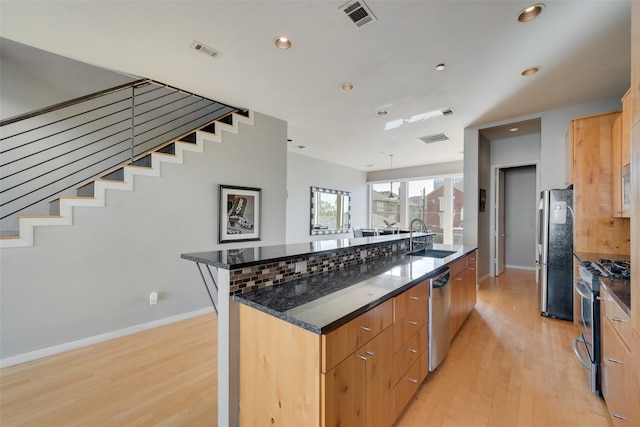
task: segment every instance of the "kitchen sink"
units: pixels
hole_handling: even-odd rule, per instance
[[[435,258],[444,258],[453,254],[457,251],[442,250],[436,249],[422,249],[417,251],[408,253],[409,255]]]

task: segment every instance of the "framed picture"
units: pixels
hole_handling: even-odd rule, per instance
[[[479,192],[479,211],[481,212],[485,212],[486,198],[486,190],[482,189],[480,189]]]
[[[220,210],[219,215],[219,243],[260,240],[261,216],[261,188],[255,188],[223,185],[219,185]]]

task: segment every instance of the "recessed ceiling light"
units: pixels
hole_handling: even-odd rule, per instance
[[[307,147],[304,145],[297,145],[296,148],[300,149],[304,149]]]
[[[380,116],[385,116],[389,113],[385,110],[379,110],[378,112],[377,110],[377,115]]]
[[[353,83],[345,82],[346,83],[342,83],[340,86],[343,91],[350,91],[354,89],[355,87]]]
[[[371,164],[368,164],[364,166],[368,168],[370,167],[373,167],[375,165]]]
[[[529,76],[537,73],[542,68],[539,66],[534,66],[536,67],[532,67],[525,70],[520,74],[523,76]]]
[[[541,14],[545,7],[544,3],[538,3],[529,6],[525,9],[521,10],[517,16],[517,22],[527,22],[533,20]]]
[[[511,132],[516,132],[520,129],[517,127],[513,127],[508,130]]]
[[[291,41],[286,37],[282,36],[281,36],[274,38],[274,44],[278,49],[285,50],[289,49],[292,45]]]
[[[445,64],[443,63],[438,64],[435,68],[438,71],[443,71],[445,68]]]

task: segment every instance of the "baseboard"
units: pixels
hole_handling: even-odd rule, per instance
[[[478,279],[478,283],[480,283],[485,280],[491,277],[489,276],[491,275],[487,274],[486,275]]]
[[[535,271],[535,267],[533,266],[526,266],[510,265],[506,265],[506,268],[510,269],[514,269],[527,270]]]
[[[102,342],[121,337],[188,319],[213,312],[213,308],[202,309],[177,315],[122,329],[98,335],[29,352],[1,359],[0,360],[0,368],[3,368],[27,362],[72,350]]]

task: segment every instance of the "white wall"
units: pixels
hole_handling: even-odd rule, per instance
[[[162,177],[136,177],[133,192],[108,191],[106,208],[74,208],[74,226],[54,227],[36,227],[34,247],[2,249],[0,255],[2,262],[0,277],[0,358],[6,358],[206,308],[211,306],[195,264],[181,259],[179,254],[243,246],[285,244],[286,222],[286,149],[287,127],[285,122],[256,112],[253,126],[241,124],[238,135],[224,134],[222,144],[207,142],[204,153],[187,153],[184,165],[162,164]],[[262,242],[217,244],[218,184],[227,184],[262,188]],[[154,290],[161,294],[157,305],[149,307],[148,296]]]
[[[311,186],[351,192],[351,226],[356,228],[366,226],[367,216],[367,195],[366,172],[327,162],[292,152],[287,153],[287,190],[288,194],[287,207],[286,243],[296,243],[317,240],[330,240],[353,237],[352,233],[310,236],[310,190]]]

